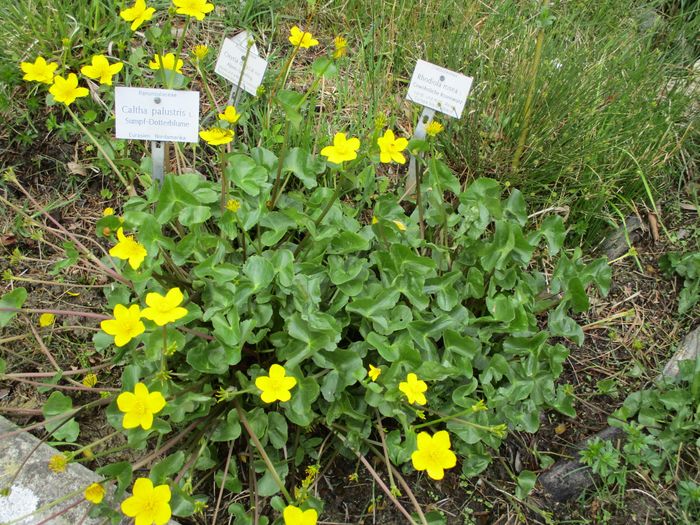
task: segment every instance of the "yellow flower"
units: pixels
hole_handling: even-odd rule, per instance
[[[74,73],[70,73],[65,79],[59,75],[56,75],[54,79],[54,83],[49,89],[49,91],[53,96],[56,102],[61,102],[68,106],[78,98],[88,96],[89,90],[83,87],[78,87],[78,78]]]
[[[43,57],[40,56],[36,58],[34,63],[26,62],[21,62],[20,65],[21,70],[25,73],[22,80],[40,82],[38,83],[52,84],[54,79],[54,72],[59,65],[55,63],[47,63]]]
[[[227,106],[224,111],[224,113],[219,114],[218,117],[221,120],[227,121],[231,124],[234,124],[240,119],[241,115],[234,106]]]
[[[120,411],[125,413],[122,424],[125,429],[130,429],[140,427],[145,430],[149,430],[152,427],[154,414],[159,412],[165,407],[166,402],[163,396],[160,392],[150,392],[145,384],[139,383],[135,385],[134,392],[124,392],[119,395],[117,399],[117,405]]]
[[[124,9],[120,11],[120,17],[128,22],[132,22],[131,26],[131,30],[134,31],[143,24],[143,22],[150,20],[155,12],[155,8],[149,7],[146,6],[145,0],[136,0],[134,4],[131,8]]]
[[[108,207],[104,209],[102,213],[103,217],[111,216],[115,214],[115,210],[113,208],[109,207]]]
[[[141,312],[138,304],[132,305],[128,308],[121,304],[117,304],[113,311],[114,319],[101,321],[100,326],[103,331],[109,335],[114,336],[114,342],[117,347],[122,347],[141,334],[145,331],[145,326],[141,319]]]
[[[67,467],[68,461],[64,454],[56,454],[51,457],[48,464],[49,469],[55,473],[61,473],[65,471]]]
[[[283,512],[284,525],[316,525],[318,517],[318,512],[314,509],[309,509],[305,511],[293,505],[288,505]]]
[[[285,368],[278,364],[274,364],[270,367],[269,376],[261,376],[255,379],[255,386],[262,391],[261,398],[264,403],[271,403],[277,400],[284,402],[291,400],[290,390],[298,383],[294,377],[286,376]]]
[[[403,165],[406,161],[406,158],[401,152],[407,148],[408,140],[402,137],[396,138],[392,130],[387,130],[384,135],[376,140],[380,148],[380,161],[383,163],[387,163],[396,162]]]
[[[135,518],[135,525],[165,525],[170,520],[172,513],[169,503],[171,498],[171,492],[169,486],[164,484],[160,485],[154,487],[150,479],[146,478],[138,478],[134,484],[132,492],[132,496],[124,500],[121,504],[121,510],[126,516]]]
[[[313,38],[312,34],[308,32],[302,32],[300,28],[295,25],[290,30],[289,42],[296,47],[303,48],[309,48],[318,45],[319,41]]]
[[[371,220],[371,224],[374,225],[378,224],[379,221],[377,217],[373,215]]]
[[[153,70],[161,70],[161,60],[163,69],[176,71],[178,73],[182,73],[182,68],[184,64],[183,60],[179,58],[176,60],[173,53],[167,53],[165,56],[161,57],[157,54],[154,55],[154,59],[149,62],[149,68]]]
[[[233,130],[214,127],[207,130],[203,130],[199,132],[199,136],[211,146],[224,145],[231,142],[235,135]]]
[[[98,379],[95,373],[89,373],[83,378],[82,383],[85,386],[89,388],[93,388],[98,383]]]
[[[93,55],[91,65],[86,65],[81,68],[81,73],[89,78],[99,80],[100,84],[107,85],[112,85],[112,77],[122,70],[123,66],[123,62],[118,62],[114,64],[110,64],[107,58],[103,55]]]
[[[146,297],[146,304],[149,306],[142,311],[142,317],[153,321],[160,327],[175,321],[187,315],[188,310],[180,305],[183,300],[183,295],[178,287],[170,289],[165,296],[156,293],[148,293]]]
[[[240,203],[238,200],[234,199],[229,199],[226,204],[226,209],[234,213],[237,213],[240,208]]]
[[[407,230],[407,228],[403,222],[396,220],[392,220],[392,223],[402,232]]]
[[[327,146],[321,150],[321,155],[327,157],[329,162],[340,164],[345,161],[353,160],[357,158],[357,151],[360,147],[360,143],[359,139],[354,137],[347,140],[345,133],[336,133],[333,142],[333,146]]]
[[[429,477],[436,480],[441,480],[444,476],[444,470],[456,466],[456,455],[450,450],[451,444],[448,432],[443,430],[436,433],[431,437],[427,432],[422,432],[417,435],[417,450],[412,453],[411,458],[414,468],[419,471],[426,470]]]
[[[118,243],[109,250],[109,255],[116,257],[123,260],[128,260],[130,267],[135,270],[138,269],[147,255],[147,251],[144,246],[134,240],[134,236],[125,236],[123,232],[123,228],[120,227],[117,232]]]
[[[335,48],[333,54],[333,59],[338,59],[344,56],[347,52],[347,40],[341,36],[337,36],[334,40],[334,46]]]
[[[204,45],[196,45],[193,51],[193,54],[197,60],[202,60],[208,55],[209,51],[209,50],[208,46]]]
[[[214,5],[207,2],[207,0],[173,0],[173,4],[177,7],[176,13],[193,17],[200,21],[204,19],[205,15],[214,9]]]
[[[368,371],[368,375],[372,381],[376,381],[382,372],[381,369],[376,367],[371,364],[370,363]]]
[[[410,373],[407,375],[406,382],[399,383],[399,390],[406,395],[410,404],[416,403],[420,405],[425,405],[427,402],[426,398],[424,394],[427,390],[427,384],[423,381],[418,379],[417,375],[414,373]]]
[[[103,499],[105,494],[105,490],[100,483],[93,483],[87,487],[84,492],[84,496],[86,500],[92,503],[97,504],[101,503]]]
[[[55,321],[55,315],[50,313],[45,313],[40,315],[39,322],[40,327],[47,327],[53,325]]]
[[[428,136],[434,137],[443,131],[444,127],[442,124],[436,121],[431,121],[426,127],[426,132]]]

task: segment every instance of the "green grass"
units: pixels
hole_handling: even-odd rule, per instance
[[[692,162],[698,134],[693,125],[688,86],[695,54],[691,39],[700,26],[697,3],[682,8],[659,9],[668,2],[641,2],[633,0],[570,1],[551,6],[552,23],[546,26],[529,127],[520,169],[513,171],[511,165],[524,121],[524,104],[532,78],[535,40],[540,18],[540,2],[456,0],[353,0],[298,3],[281,0],[247,1],[220,11],[222,18],[199,25],[197,38],[216,49],[222,35],[242,27],[256,32],[260,49],[270,53],[269,83],[283,65],[279,58],[289,27],[296,23],[308,28],[329,45],[334,35],[347,35],[352,51],[337,79],[324,84],[325,92],[315,101],[326,115],[318,127],[310,117],[293,138],[297,144],[322,147],[330,134],[343,128],[368,139],[378,118],[410,135],[420,109],[403,100],[415,61],[420,57],[475,77],[474,86],[462,120],[449,120],[442,147],[450,164],[466,181],[482,174],[507,181],[523,190],[534,207],[569,206],[574,237],[591,242],[601,236],[600,228],[617,220],[610,203],[628,211],[630,202],[652,206],[643,182],[649,182],[654,198],[662,201],[667,189],[679,186],[685,163]],[[125,26],[117,17],[110,1],[79,2],[70,10],[57,0],[34,0],[2,4],[0,16],[5,22],[0,32],[7,44],[0,52],[0,60],[11,81],[0,91],[0,107],[16,127],[14,136],[22,138],[32,118],[25,118],[44,101],[21,101],[21,77],[13,68],[21,60],[40,53],[66,62],[74,69],[94,52],[103,52],[107,43],[124,36]],[[309,78],[295,73],[311,61],[302,55],[289,82],[305,87]],[[250,110],[262,117],[263,110],[251,102]],[[153,1],[154,6],[163,10],[170,2]],[[260,131],[248,129],[249,137]]]

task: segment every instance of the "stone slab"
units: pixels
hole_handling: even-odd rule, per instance
[[[51,517],[54,513],[70,506],[83,498],[83,490],[90,484],[101,480],[102,478],[81,464],[71,463],[63,473],[53,473],[48,466],[49,459],[60,452],[26,432],[20,432],[11,436],[6,435],[19,429],[17,426],[0,415],[0,490],[8,488],[8,484],[12,481],[8,495],[0,495],[0,525],[4,525],[10,522],[14,525],[36,525],[44,522],[48,525],[97,525],[105,520],[85,518],[91,504],[84,500],[78,505],[57,517]],[[64,501],[47,509],[35,512],[60,499]],[[125,525],[133,521],[126,518],[121,522]],[[21,464],[29,455],[29,458],[20,470]],[[173,520],[168,525],[178,525]],[[75,492],[73,497],[65,497]]]

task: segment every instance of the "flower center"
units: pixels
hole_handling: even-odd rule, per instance
[[[145,415],[147,411],[145,400],[141,399],[136,399],[134,403],[132,411],[138,415],[141,416]]]

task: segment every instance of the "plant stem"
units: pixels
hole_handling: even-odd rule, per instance
[[[515,173],[519,170],[521,159],[525,144],[528,135],[531,116],[532,105],[534,98],[536,88],[538,71],[541,60],[545,32],[544,25],[541,25],[538,31],[535,52],[530,73],[530,83],[524,109],[523,121],[521,131],[518,140],[517,147],[512,160],[511,167],[512,172]],[[543,10],[549,5],[549,0],[542,0],[541,6]]]
[[[284,496],[290,504],[293,500],[286,488],[260,441],[250,425],[245,415],[245,413],[237,399],[234,399],[233,402],[240,420],[250,437],[263,460],[270,474]]]
[[[408,511],[403,506],[397,499],[365,457],[357,451],[351,448],[346,438],[337,432],[333,431],[337,437],[341,440],[348,449],[352,451],[363,464],[370,474],[392,502],[397,508],[407,519],[411,525],[417,525],[415,521]]]
[[[272,191],[272,197],[268,209],[273,210],[281,192],[280,184],[281,180],[281,174],[288,147],[288,138],[290,126],[289,120],[287,120],[285,124],[285,129],[283,138],[283,142],[279,157],[276,178]]]
[[[228,198],[228,182],[226,174],[226,161],[225,154],[222,147],[219,151],[219,157],[221,169],[221,188],[220,211],[223,216],[225,211]]]
[[[337,184],[336,188],[333,194],[329,200],[326,206],[320,215],[315,221],[315,226],[318,226],[322,221],[330,210],[335,202],[338,198],[341,192],[341,185]],[[302,240],[295,249],[294,254],[295,257],[300,253],[310,237],[311,233],[307,230],[306,234]]]

